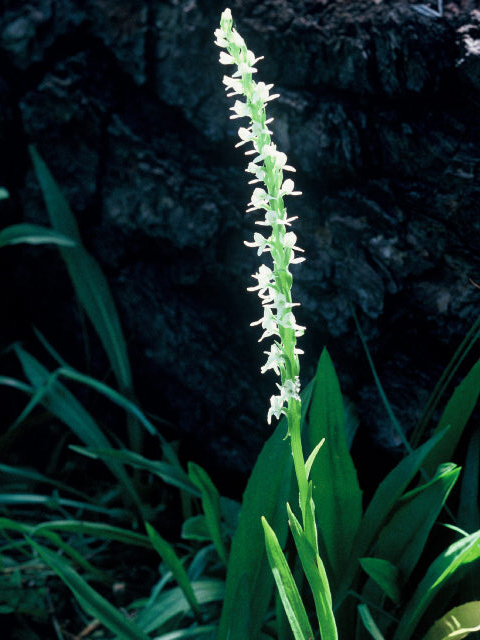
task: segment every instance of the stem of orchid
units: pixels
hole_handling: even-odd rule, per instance
[[[256,223],[271,228],[270,237],[254,233],[254,242],[244,243],[258,249],[258,255],[269,251],[273,261],[273,270],[263,264],[254,276],[258,281],[258,285],[249,289],[257,291],[262,301],[264,317],[252,324],[262,324],[264,332],[260,340],[272,336],[275,341],[271,348],[266,365],[262,369],[262,373],[271,368],[280,376],[281,384],[277,384],[281,394],[272,397],[268,417],[269,424],[272,416],[278,418],[283,414],[287,415],[287,420],[295,471],[299,488],[302,517],[305,524],[308,492],[308,482],[302,446],[300,425],[301,415],[301,404],[299,384],[299,364],[296,338],[303,334],[304,327],[297,325],[291,309],[295,305],[291,298],[292,276],[288,266],[305,260],[294,253],[302,251],[296,244],[295,233],[285,231],[293,218],[288,218],[283,199],[284,195],[299,195],[291,179],[283,180],[283,171],[296,171],[287,164],[287,157],[272,144],[266,116],[266,103],[279,96],[269,94],[273,85],[253,81],[252,74],[257,73],[254,65],[257,60],[252,52],[248,50],[243,39],[234,28],[231,13],[228,8],[222,15],[219,28],[215,31],[217,45],[227,50],[220,53],[220,63],[227,65],[236,65],[237,69],[231,77],[225,76],[223,80],[230,95],[239,95],[245,98],[245,103],[237,100],[231,109],[234,113],[231,118],[248,117],[251,123],[248,128],[239,128],[240,145],[251,142],[254,148],[246,152],[255,156],[246,171],[255,175],[254,183],[263,182],[266,188],[254,188],[248,211],[264,211],[265,219]]]
[[[308,487],[308,481],[305,466],[305,462],[302,445],[300,424],[301,408],[301,403],[297,400],[292,400],[289,404],[287,412],[287,416],[292,454],[294,463],[294,468],[299,489],[299,498],[303,524],[305,529]]]

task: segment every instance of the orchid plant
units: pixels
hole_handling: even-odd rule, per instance
[[[251,145],[245,154],[251,158],[245,171],[253,176],[249,184],[263,184],[254,188],[247,211],[264,214],[255,224],[268,228],[268,235],[254,232],[253,242],[244,242],[247,246],[255,248],[259,256],[270,252],[273,266],[261,265],[253,277],[258,283],[247,290],[258,292],[263,307],[263,316],[251,325],[261,325],[263,332],[259,340],[270,337],[274,340],[266,354],[267,360],[261,371],[273,370],[280,378],[277,394],[271,396],[267,419],[270,425],[272,417],[286,416],[295,472],[299,489],[299,498],[303,528],[288,505],[289,522],[306,576],[312,588],[321,634],[324,640],[333,640],[337,635],[329,586],[322,561],[319,556],[311,483],[308,478],[313,461],[324,441],[319,442],[305,462],[301,438],[301,404],[299,374],[299,354],[303,353],[297,346],[297,338],[304,334],[305,327],[298,325],[292,309],[299,304],[292,301],[291,289],[293,280],[289,265],[301,263],[305,258],[297,254],[304,251],[298,247],[295,232],[286,230],[296,218],[288,216],[284,201],[285,196],[301,195],[290,178],[284,179],[284,171],[295,172],[288,163],[286,154],[278,150],[271,138],[272,132],[268,126],[274,119],[266,117],[266,104],[280,96],[271,92],[273,85],[254,81],[253,76],[257,71],[255,64],[261,59],[248,49],[244,40],[234,28],[230,9],[226,9],[221,16],[220,28],[215,31],[215,44],[222,48],[219,60],[222,65],[233,65],[237,69],[230,75],[223,78],[228,97],[241,96],[244,100],[237,99],[231,109],[231,119],[248,117],[250,126],[238,128],[239,141],[236,146]],[[303,604],[274,532],[263,517],[267,553],[280,595],[295,638],[309,640],[313,635]]]

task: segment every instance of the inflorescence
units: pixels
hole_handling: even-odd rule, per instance
[[[295,188],[293,180],[283,178],[283,171],[296,171],[287,162],[287,156],[271,142],[271,132],[267,126],[274,118],[266,119],[266,103],[280,96],[270,93],[273,85],[254,81],[251,76],[258,71],[254,65],[260,60],[247,48],[244,40],[234,28],[230,9],[226,9],[221,16],[220,28],[215,31],[215,44],[227,50],[220,53],[220,63],[226,65],[236,65],[237,69],[232,75],[223,78],[228,97],[239,95],[244,97],[246,101],[236,100],[231,110],[231,119],[246,117],[251,121],[248,127],[239,127],[238,132],[240,140],[236,146],[251,143],[253,147],[244,153],[252,157],[245,171],[255,176],[248,184],[263,183],[263,187],[255,187],[246,212],[264,212],[264,219],[255,221],[257,225],[271,227],[270,236],[254,233],[253,242],[244,242],[248,246],[256,248],[258,255],[269,252],[273,261],[273,269],[262,264],[252,277],[257,280],[257,284],[247,290],[257,291],[263,305],[263,317],[250,324],[262,326],[263,333],[259,341],[271,336],[275,339],[269,351],[265,351],[267,362],[261,369],[262,373],[272,368],[281,379],[281,384],[277,384],[280,393],[271,397],[268,418],[270,424],[272,415],[278,418],[285,412],[285,404],[292,400],[300,400],[299,369],[298,354],[303,352],[296,347],[296,338],[304,333],[305,328],[298,325],[291,309],[299,304],[292,302],[291,293],[292,277],[288,266],[305,260],[295,254],[304,251],[296,246],[296,234],[286,229],[296,217],[288,218],[283,198],[288,195],[301,195]]]

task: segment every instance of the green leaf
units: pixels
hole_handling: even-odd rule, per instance
[[[148,536],[154,548],[171,571],[175,579],[182,590],[193,611],[198,615],[202,614],[200,608],[193,591],[190,581],[184,568],[181,562],[177,556],[172,546],[146,521],[145,525]]]
[[[359,560],[361,566],[367,574],[387,595],[395,604],[400,604],[399,572],[398,568],[388,561],[380,558],[376,558],[366,557]]]
[[[405,583],[411,574],[425,546],[429,534],[449,494],[460,474],[460,468],[452,464],[440,465],[435,478],[403,496],[398,508],[387,525],[381,531],[376,547],[375,556],[387,560],[398,568],[401,576],[401,583]]]
[[[133,622],[113,606],[102,596],[86,583],[81,577],[63,558],[29,539],[31,546],[35,549],[46,564],[51,567],[69,588],[82,608],[90,615],[97,619],[112,632],[116,634],[123,640],[150,640],[146,634]]]
[[[464,538],[451,545],[433,561],[414,593],[405,610],[395,634],[393,640],[410,640],[427,607],[442,587],[448,583],[459,568],[474,562],[480,557],[480,530]]]
[[[464,529],[470,532],[480,529],[479,487],[480,469],[480,430],[477,428],[472,434],[467,451],[462,481],[458,511],[458,524]]]
[[[296,640],[313,640],[314,635],[311,627],[299,592],[276,536],[273,530],[263,516],[262,523],[264,530],[267,554],[271,569],[290,625],[294,636]]]
[[[133,398],[133,386],[126,345],[115,304],[106,279],[98,264],[82,245],[80,234],[72,211],[45,163],[34,147],[30,145],[29,149],[36,175],[40,185],[52,226],[58,232],[70,238],[76,243],[76,247],[66,250],[60,247],[60,252],[65,262],[78,299],[93,325],[105,349],[121,390],[128,397]],[[137,451],[140,443],[140,433],[137,426],[130,422],[132,446]]]
[[[211,541],[212,539],[210,532],[207,525],[206,519],[204,515],[196,515],[198,516],[193,516],[184,521],[182,528],[182,538],[188,540],[207,541]]]
[[[325,437],[325,444],[322,449],[322,455],[313,462],[311,473],[313,485],[313,497],[318,515],[318,526],[336,581],[340,578],[352,549],[352,544],[362,516],[362,495],[358,482],[357,474],[349,452],[346,438],[344,405],[336,373],[328,352],[324,349],[320,358],[317,370],[311,404],[308,414],[310,446],[312,450]]]
[[[321,638],[325,640],[336,640],[338,637],[336,625],[332,607],[332,601],[329,584],[323,563],[317,551],[311,545],[308,541],[304,532],[299,522],[287,503],[287,509],[290,527],[305,575],[310,586],[314,600]]]
[[[452,609],[433,625],[423,640],[460,640],[468,636],[469,634],[480,630],[480,601],[472,601],[459,606]]]
[[[203,510],[205,515],[207,526],[216,549],[220,557],[226,566],[228,562],[228,554],[223,539],[221,527],[221,520],[220,497],[216,488],[207,473],[199,466],[191,462],[188,465],[188,472],[190,479],[195,486],[200,490]]]
[[[144,547],[150,549],[152,545],[147,536],[125,529],[104,523],[91,522],[79,520],[59,520],[42,523],[32,528],[31,535],[40,535],[46,530],[50,531],[74,533],[74,534],[92,536],[99,539],[112,540],[126,544]]]
[[[385,640],[384,636],[383,636],[375,622],[369,610],[367,605],[363,604],[358,606],[358,610],[362,621],[365,627],[371,636],[376,640]]]
[[[49,372],[32,356],[16,345],[15,352],[20,361],[25,375],[38,394],[35,400],[44,406],[61,421],[68,426],[73,433],[88,446],[98,449],[111,449],[110,443],[91,416],[77,400],[69,390],[57,381],[51,379]],[[123,486],[140,510],[142,506],[132,482],[122,465],[117,462],[106,461],[107,466]]]
[[[169,463],[156,461],[148,459],[141,455],[125,449],[96,449],[86,448],[74,445],[70,445],[70,449],[78,453],[94,459],[117,462],[139,469],[147,471],[160,478],[166,483],[187,492],[199,498],[200,492],[191,481],[181,467]]]
[[[225,597],[220,618],[218,640],[257,640],[273,591],[274,584],[266,553],[263,530],[261,524],[261,515],[265,516],[277,532],[279,541],[283,546],[287,535],[287,521],[285,517],[285,505],[291,492],[293,462],[289,443],[285,438],[287,431],[286,421],[284,417],[263,447],[248,481],[243,498],[238,527],[232,540],[227,573]],[[313,389],[313,382],[310,382],[302,392],[302,425],[303,425]],[[244,620],[250,620],[250,633],[244,632]],[[248,589],[241,584],[245,581],[248,585]],[[242,599],[237,597],[241,591]],[[250,594],[247,602],[246,593]]]
[[[446,426],[450,426],[448,433],[436,446],[428,456],[424,464],[425,471],[431,476],[439,464],[451,460],[456,447],[470,416],[478,401],[480,393],[480,358],[462,381],[455,389],[443,412],[438,425],[434,431],[434,434],[441,432]]]
[[[24,224],[11,225],[0,232],[0,247],[19,244],[23,243],[35,245],[46,244],[53,244],[65,247],[75,247],[76,243],[65,235],[48,228],[38,225],[24,223]]]
[[[164,625],[179,616],[187,614],[191,612],[191,608],[183,592],[178,586],[161,593],[142,610],[138,616],[136,622],[146,633],[150,633],[154,632],[159,633]],[[195,597],[200,606],[222,601],[224,596],[224,582],[212,579],[205,579],[192,582],[191,584]]]
[[[363,517],[353,545],[353,551],[341,584],[338,590],[338,596],[339,603],[346,594],[358,569],[358,561],[361,556],[367,556],[373,542],[383,527],[387,519],[403,493],[420,469],[426,456],[444,435],[444,433],[439,433],[403,459],[387,476],[381,483],[369,504]]]

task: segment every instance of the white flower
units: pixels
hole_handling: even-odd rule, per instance
[[[265,103],[271,100],[275,97],[278,97],[278,95],[273,97],[269,95],[269,90],[275,85],[271,84],[268,85],[263,82],[259,82],[255,84],[254,91],[252,97],[252,102],[258,102]]]
[[[230,64],[234,64],[235,63],[235,59],[229,54],[221,50],[219,58],[219,62],[224,65]]]
[[[266,364],[261,368],[261,374],[265,373],[268,369],[273,369],[277,375],[280,375],[280,367],[284,367],[284,355],[282,349],[275,343],[273,343],[270,348],[270,351],[263,351],[268,356]]]
[[[252,275],[253,278],[257,279],[258,283],[256,286],[247,288],[248,291],[259,291],[259,296],[263,296],[268,288],[274,283],[274,272],[270,268],[265,265],[260,265],[259,270],[256,274]]]
[[[239,62],[237,71],[233,73],[233,77],[241,77],[248,74],[252,74],[257,72],[257,69],[246,62]]]
[[[270,251],[270,241],[259,233],[254,233],[254,242],[250,242],[244,241],[244,245],[255,248],[258,247],[257,255],[260,256],[264,252]]]
[[[232,31],[231,38],[232,42],[238,47],[242,49],[242,48],[246,47],[244,39],[243,39],[240,35],[235,29]]]
[[[216,29],[215,32],[215,44],[220,47],[224,47],[224,48],[228,47],[228,42],[222,29]]]
[[[282,243],[285,248],[290,250],[289,264],[296,264],[301,262],[306,259],[302,257],[295,257],[294,251],[301,252],[305,251],[295,245],[297,238],[294,232],[287,232],[283,237]]]
[[[284,328],[291,329],[295,331],[295,336],[298,337],[303,335],[305,331],[305,327],[297,325],[295,317],[292,312],[288,312],[280,319],[276,318],[277,323],[281,325]]]
[[[284,195],[301,195],[302,192],[298,191],[294,191],[294,184],[293,180],[289,179],[288,179],[286,180],[285,180],[279,193],[279,195],[283,196]]]
[[[264,314],[262,318],[254,322],[250,323],[250,326],[254,326],[260,324],[264,330],[264,332],[258,341],[258,342],[262,341],[265,337],[274,336],[274,335],[278,336],[279,334],[277,322],[276,318],[269,307],[264,307]]]
[[[271,424],[272,415],[279,419],[282,413],[284,413],[284,399],[280,396],[271,396],[270,401],[271,405],[268,412],[267,419],[268,424]]]
[[[229,109],[233,111],[237,115],[234,115],[230,116],[230,119],[234,119],[240,117],[249,117],[250,113],[247,104],[242,102],[238,100],[236,100],[234,106]]]
[[[249,209],[246,211],[250,212],[259,209],[269,209],[269,201],[271,198],[265,190],[258,187],[253,191],[249,205]]]
[[[236,94],[242,94],[243,92],[242,82],[236,78],[234,78],[227,76],[223,76],[223,84],[226,84],[225,89],[233,91],[231,92],[233,93],[227,94],[229,97]]]
[[[286,400],[291,398],[293,399],[300,400],[299,391],[300,393],[300,384],[298,378],[294,380],[290,379],[286,380],[280,388],[281,392],[281,396]]]

